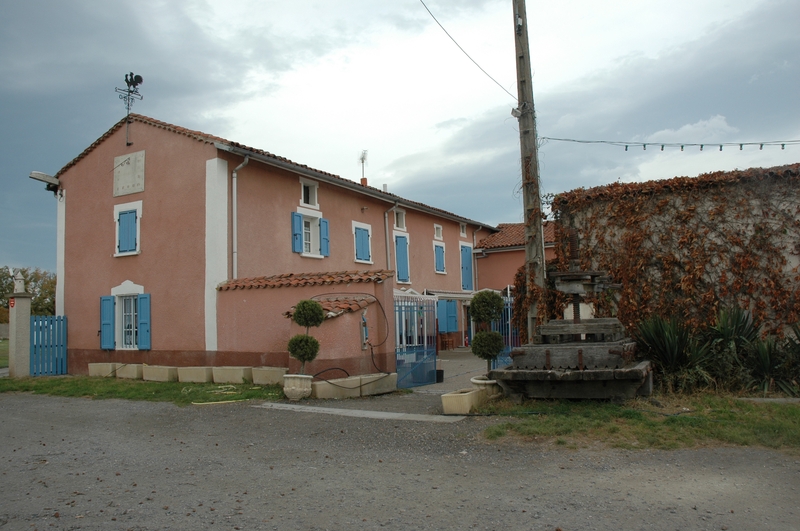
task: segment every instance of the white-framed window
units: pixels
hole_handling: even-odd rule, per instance
[[[440,274],[446,274],[445,247],[445,243],[443,242],[434,241],[433,244],[435,273]]]
[[[141,250],[141,238],[142,200],[120,204],[114,206],[115,238],[115,244],[113,256],[117,257],[135,255],[139,254]]]
[[[300,203],[302,206],[314,208],[319,208],[318,193],[318,183],[304,178],[300,178],[301,192]]]
[[[401,210],[395,209],[394,214],[395,222],[394,227],[396,230],[400,230],[405,231],[406,229],[406,215],[405,211]]]
[[[434,238],[437,240],[443,240],[443,229],[442,225],[436,224],[434,224]]]
[[[464,237],[467,236],[467,224],[465,223],[461,223],[459,224],[460,230],[460,236]]]
[[[371,225],[355,221],[352,221],[352,229],[354,240],[354,252],[355,262],[369,264],[373,264],[371,250],[372,235],[371,234]]]
[[[292,246],[292,251],[298,253],[305,257],[320,259],[330,255],[329,224],[328,220],[322,217],[322,213],[317,210],[311,210],[299,206],[296,212],[291,212]]]
[[[150,307],[151,298],[150,294],[144,292],[144,287],[127,280],[121,284],[111,289],[111,295],[100,297],[100,332],[101,350],[151,350],[151,315]]]

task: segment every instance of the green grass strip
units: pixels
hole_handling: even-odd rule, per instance
[[[193,404],[229,401],[254,400],[276,401],[284,397],[281,385],[259,386],[251,384],[242,384],[236,385],[207,383],[203,384],[172,382],[163,382],[78,376],[44,377],[16,379],[4,378],[0,379],[0,392],[28,392],[47,395],[73,397],[85,397],[95,399],[116,399],[170,402],[180,406]]]
[[[556,439],[559,445],[571,439],[573,445],[585,444],[589,441],[598,441],[613,447],[633,449],[638,448],[674,449],[716,444],[792,449],[800,448],[800,403],[756,403],[718,396],[690,396],[680,398],[681,407],[657,408],[643,401],[634,401],[624,404],[584,401],[557,401],[535,400],[516,406],[503,401],[487,405],[479,412],[510,417],[512,419],[489,428],[484,432],[488,439],[495,439],[511,434],[533,439]]]

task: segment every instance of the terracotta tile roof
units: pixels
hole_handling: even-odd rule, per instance
[[[217,289],[221,291],[227,291],[241,289],[257,289],[291,287],[300,287],[320,285],[327,285],[362,282],[367,283],[371,282],[380,283],[393,276],[395,272],[387,270],[365,270],[361,271],[328,272],[314,273],[290,273],[266,277],[261,277],[234,279],[220,285]]]
[[[377,300],[374,296],[369,295],[349,296],[343,295],[343,296],[315,299],[321,304],[325,313],[325,319],[331,319],[337,317],[345,313],[357,312],[362,310]],[[291,318],[295,309],[294,305],[290,310],[283,313],[284,317]]]
[[[476,248],[483,249],[496,249],[516,247],[524,247],[525,243],[525,227],[524,223],[502,223],[498,225],[499,232],[490,235],[479,242]],[[544,223],[543,229],[544,229],[545,244],[555,243],[555,223],[549,221]]]
[[[495,230],[492,226],[481,222],[472,220],[444,210],[422,203],[406,199],[396,195],[371,186],[366,186],[356,182],[325,171],[315,169],[263,150],[254,148],[216,136],[174,125],[142,115],[133,113],[129,115],[130,122],[137,122],[183,135],[195,140],[211,144],[218,143],[244,150],[297,168],[322,175],[335,181],[339,181],[350,186],[355,185],[369,191],[370,194],[384,197],[386,201],[392,203],[399,202],[408,206],[417,206],[465,222],[481,226],[489,230]],[[85,157],[119,129],[125,125],[126,118],[123,118],[75,158],[58,171],[55,176],[57,178]]]

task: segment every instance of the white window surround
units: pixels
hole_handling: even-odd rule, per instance
[[[460,223],[460,236],[464,237],[467,236],[467,227],[466,223]]]
[[[406,211],[399,209],[395,209],[394,214],[394,230],[407,231],[406,215]]]
[[[352,232],[354,239],[353,241],[354,245],[354,261],[358,263],[370,264],[374,264],[372,259],[373,255],[372,248],[372,236],[371,225],[356,221],[352,221]],[[361,260],[356,258],[355,237],[356,228],[364,229],[368,231],[369,239],[369,252],[370,260]]]
[[[115,225],[114,246],[114,257],[118,257],[136,255],[140,254],[141,250],[141,237],[140,239],[142,212],[142,200],[115,205],[114,206],[114,221]],[[136,250],[128,252],[118,252],[119,234],[119,214],[122,212],[131,211],[136,210]]]
[[[144,294],[144,290],[143,286],[135,284],[129,280],[125,280],[122,284],[111,289],[111,295],[116,298],[114,322],[115,324],[115,334],[116,350],[138,350],[138,346],[124,346],[123,327],[124,326],[122,297],[139,295]]]
[[[300,255],[309,258],[322,259],[325,257],[319,252],[320,248],[320,225],[319,221],[323,216],[321,212],[317,210],[311,210],[307,208],[297,207],[296,212],[302,215],[304,222],[309,221],[311,222],[311,246],[312,252],[301,252]]]
[[[434,238],[437,240],[443,240],[443,229],[442,225],[438,224],[434,224]]]
[[[318,195],[319,187],[319,183],[308,179],[300,178],[300,204],[305,207],[319,209],[319,199]],[[309,202],[305,202],[305,188],[309,187]]]
[[[444,242],[435,241],[433,242],[434,256],[434,271],[436,274],[445,275],[447,274],[446,263],[446,247]],[[436,248],[440,246],[443,250],[443,256],[445,257],[444,270],[439,272],[436,268]]]

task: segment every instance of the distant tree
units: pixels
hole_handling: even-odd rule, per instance
[[[17,272],[21,273],[25,281],[26,291],[32,294],[31,309],[31,315],[55,315],[55,298],[56,274],[37,268],[21,268],[12,273],[7,266],[1,266],[0,271],[0,306],[6,311],[0,311],[0,322],[8,322],[9,297],[14,291],[14,277]]]

